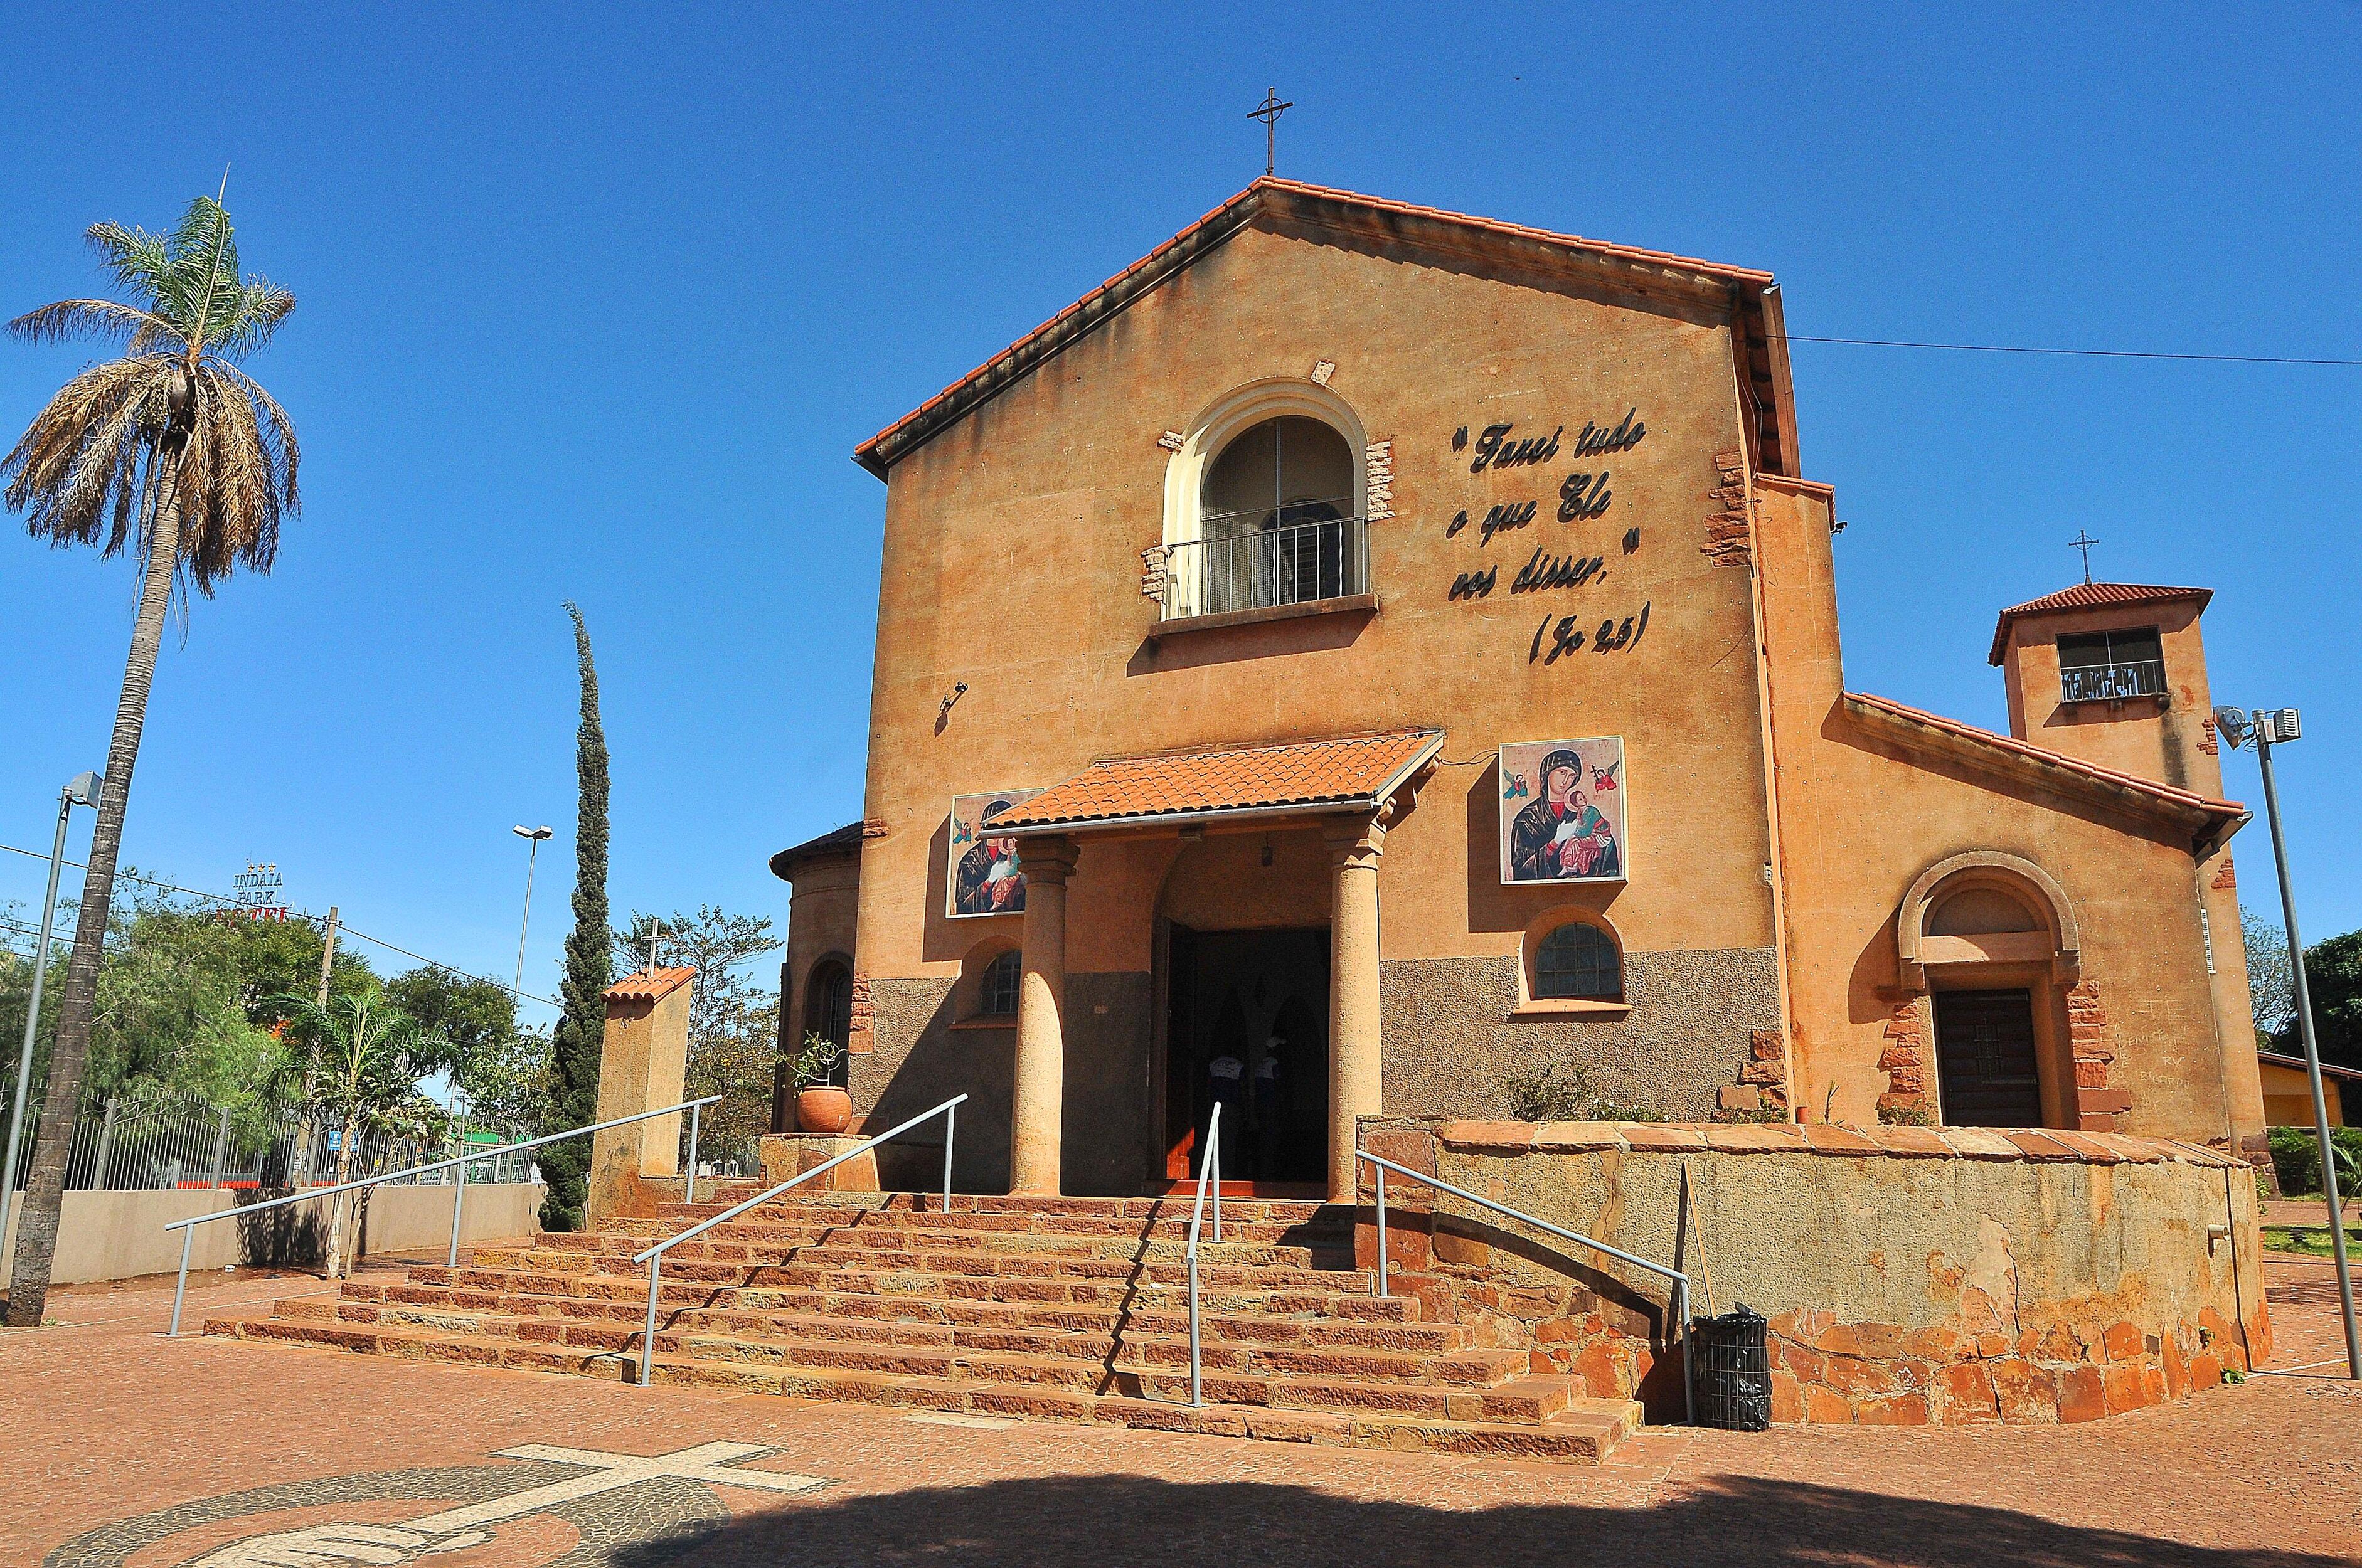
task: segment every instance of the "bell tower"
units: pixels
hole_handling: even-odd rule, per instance
[[[2208,797],[2220,798],[2222,785],[2200,621],[2213,592],[2208,589],[2088,581],[2001,612],[1989,659],[2005,672],[2011,734],[2049,750]]]

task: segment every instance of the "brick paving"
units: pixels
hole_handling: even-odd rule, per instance
[[[1066,1428],[884,1410],[690,1387],[645,1390],[574,1376],[436,1364],[210,1338],[159,1339],[171,1294],[161,1287],[59,1292],[51,1329],[0,1335],[0,1562],[64,1568],[416,1561],[416,1544],[439,1529],[438,1568],[524,1564],[1058,1563],[1405,1563],[2125,1564],[2362,1564],[2362,1396],[2328,1368],[2218,1388],[2180,1402],[2078,1428],[1781,1429],[1760,1436],[1656,1429],[1633,1437],[1601,1468],[1234,1441],[1098,1427]],[[2334,1357],[2339,1342],[2327,1265],[2277,1258],[2268,1265],[2280,1366]],[[461,1528],[529,1485],[602,1485],[599,1455],[657,1455],[708,1480],[652,1478],[549,1509]],[[191,1318],[252,1310],[295,1293],[297,1281],[241,1275],[192,1282]],[[586,1463],[498,1458],[529,1444],[596,1451]],[[311,1544],[297,1557],[237,1544],[263,1531]],[[767,1487],[711,1481],[729,1468],[765,1472]]]

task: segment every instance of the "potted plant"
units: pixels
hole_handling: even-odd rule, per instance
[[[852,1110],[849,1090],[828,1081],[844,1051],[843,1045],[810,1031],[791,1062],[799,1128],[804,1132],[832,1135],[843,1132],[851,1121]]]

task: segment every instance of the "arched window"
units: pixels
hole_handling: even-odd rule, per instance
[[[839,959],[827,957],[815,966],[808,978],[804,1019],[804,1029],[843,1047],[848,1043],[852,998],[852,976],[848,966]],[[830,1071],[828,1081],[838,1088],[849,1086],[849,1057],[841,1052]]]
[[[1199,501],[1200,614],[1330,599],[1360,591],[1359,530],[1352,516],[1357,492],[1356,459],[1348,439],[1323,419],[1284,414],[1255,423],[1230,438],[1205,470]]]
[[[985,1017],[1012,1017],[1017,1013],[1021,969],[1021,953],[1016,949],[1010,949],[993,959],[986,967],[980,978],[978,1013]]]
[[[1550,931],[1535,951],[1530,994],[1538,999],[1569,999],[1621,1001],[1624,992],[1619,953],[1611,938],[1596,928],[1581,921],[1571,921]]]

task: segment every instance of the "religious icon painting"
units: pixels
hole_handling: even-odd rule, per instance
[[[947,915],[955,919],[1022,912],[1025,897],[1025,880],[1018,867],[1015,839],[992,836],[990,823],[1041,792],[1037,790],[1012,790],[954,797],[950,822]]]
[[[1500,747],[1498,778],[1501,790],[1498,816],[1500,879],[1504,884],[1573,881],[1621,882],[1628,873],[1623,743],[1620,736],[1507,744]]]

